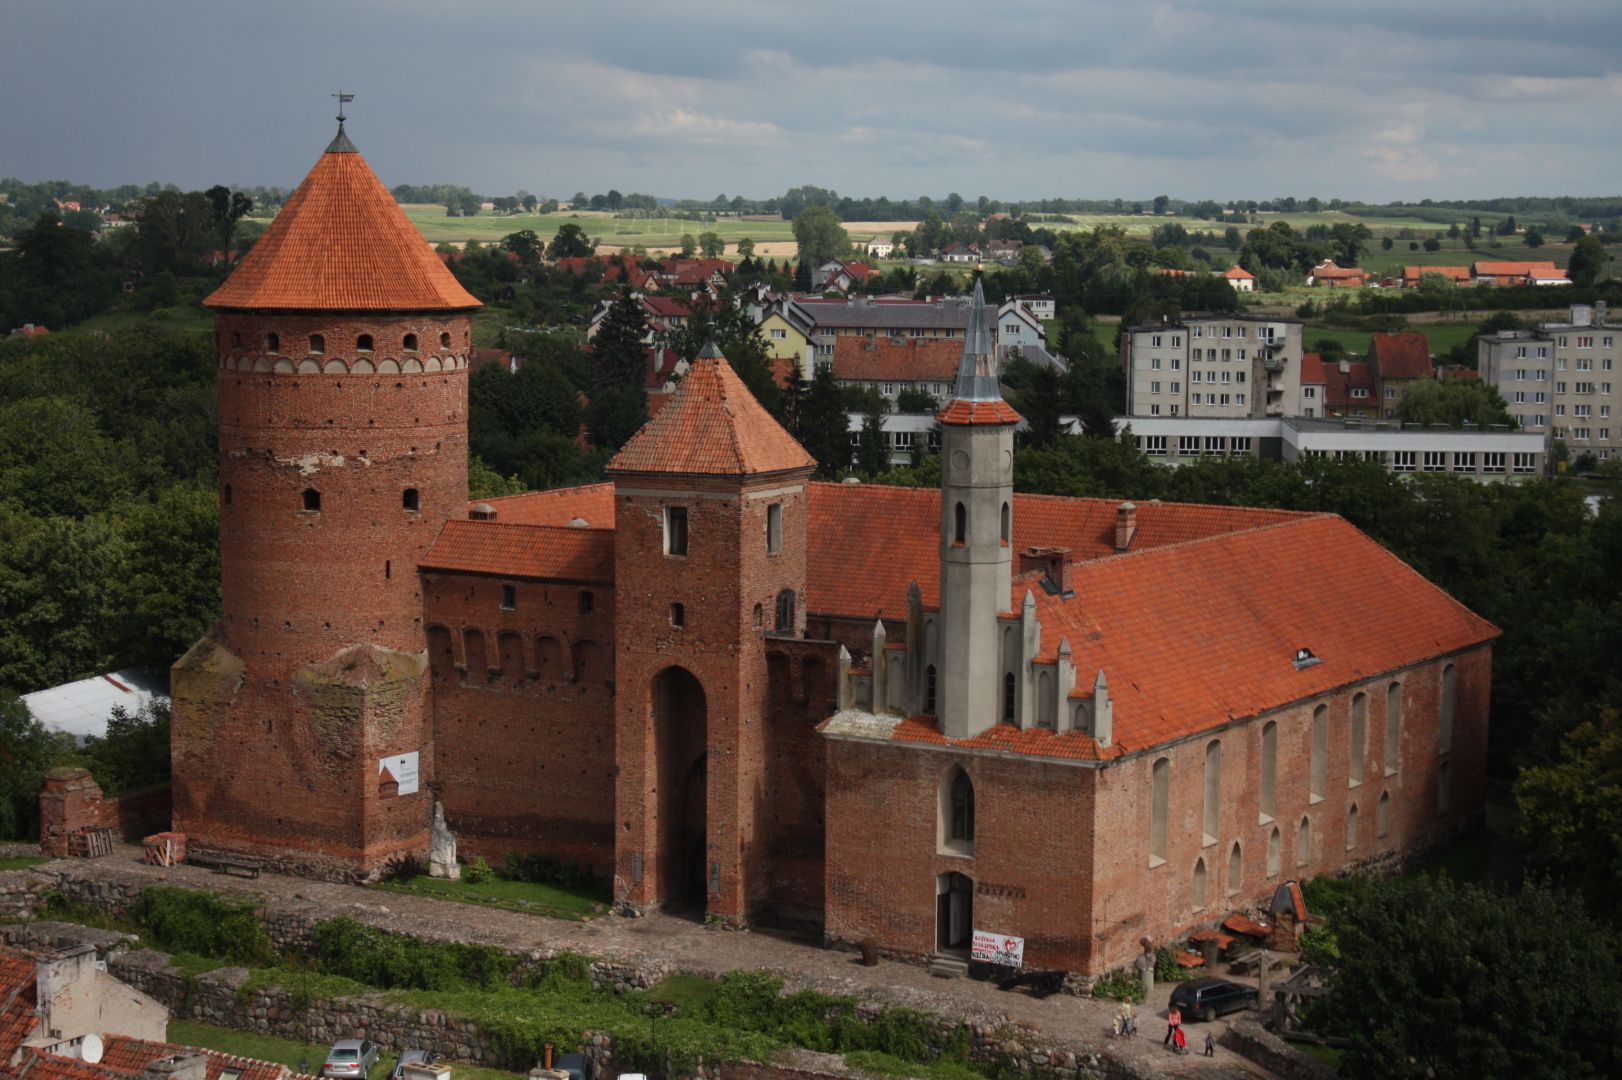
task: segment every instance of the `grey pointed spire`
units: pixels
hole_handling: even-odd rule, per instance
[[[703,359],[725,359],[724,354],[715,340],[712,336],[700,350],[696,358]]]
[[[959,364],[954,395],[954,400],[973,401],[1002,401],[982,284],[977,276],[971,300],[963,353]]]

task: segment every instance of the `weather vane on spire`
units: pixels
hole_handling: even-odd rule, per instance
[[[339,110],[337,119],[340,124],[344,123],[346,119],[344,111],[344,105],[354,100],[355,95],[351,93],[340,92],[330,95],[338,99],[339,103]]]

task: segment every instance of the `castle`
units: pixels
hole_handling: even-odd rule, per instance
[[[468,504],[467,384],[474,300],[438,261],[341,129],[252,251],[213,296],[219,376],[222,620],[173,669],[174,825],[194,848],[250,854],[297,873],[361,880],[426,849],[436,800],[467,853],[545,852],[591,866],[627,913],[678,905],[732,922],[789,925],[911,956],[964,950],[975,928],[1024,938],[1026,964],[1097,974],[1132,959],[1143,936],[1165,941],[1298,877],[1400,858],[1454,831],[1482,807],[1493,629],[1336,515],[1014,494],[1014,410],[1002,400],[978,290],[953,398],[942,412],[941,490],[812,482],[813,460],[755,400],[713,346],[695,361],[671,400],[612,460],[607,482]]]

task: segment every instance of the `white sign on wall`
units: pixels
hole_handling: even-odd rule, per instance
[[[419,756],[418,751],[390,756],[380,759],[378,773],[380,778],[385,770],[398,782],[398,794],[402,796],[415,793],[419,790]]]
[[[1023,938],[978,930],[974,930],[972,935],[971,950],[971,959],[975,961],[993,963],[1017,968],[1023,965]]]

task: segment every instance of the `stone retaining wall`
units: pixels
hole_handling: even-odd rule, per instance
[[[1253,1021],[1241,1020],[1230,1025],[1219,1037],[1220,1044],[1248,1059],[1284,1080],[1335,1080],[1338,1071],[1326,1063],[1293,1048],[1287,1043]]]

